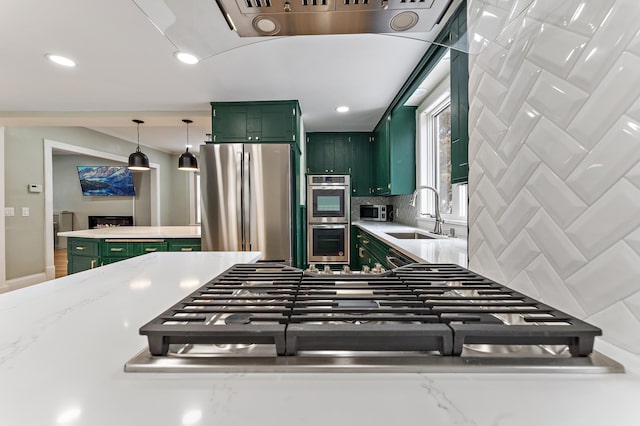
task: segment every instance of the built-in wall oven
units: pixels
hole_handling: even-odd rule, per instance
[[[348,223],[350,219],[350,176],[346,175],[309,175],[307,178],[307,211],[308,223]]]
[[[309,224],[308,229],[308,262],[334,263],[348,263],[349,259],[350,233],[348,224]]]
[[[336,263],[348,263],[350,252],[350,175],[308,175],[307,180],[307,215],[308,223],[307,254],[309,262]]]

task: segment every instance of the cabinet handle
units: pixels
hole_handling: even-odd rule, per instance
[[[76,246],[76,250],[79,251],[84,251],[85,249],[85,247],[83,246]]]
[[[213,116],[216,117],[216,111],[214,108],[213,112]]]
[[[113,252],[122,252],[123,250],[123,248],[111,248],[110,251]]]
[[[252,137],[248,137],[248,140],[251,141],[252,139]]]
[[[180,251],[185,252],[190,252],[194,249],[190,247],[184,247],[180,249],[182,250]]]
[[[157,251],[157,248],[145,248],[145,252],[153,252]]]
[[[353,191],[351,192],[354,192],[355,194],[356,190],[355,188],[351,190]]]
[[[93,259],[91,260],[91,264],[90,268],[93,269],[95,268],[96,260],[97,259]]]
[[[261,137],[257,136],[256,135],[255,140],[259,140],[260,138]]]
[[[364,258],[364,250],[363,248],[359,248],[358,253],[359,251],[359,256],[360,258]]]
[[[214,143],[216,140],[217,135],[214,135],[213,138]]]
[[[369,244],[369,240],[364,239],[362,240],[363,244]]]

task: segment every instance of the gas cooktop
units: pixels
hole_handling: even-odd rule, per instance
[[[594,338],[602,334],[600,329],[500,284],[453,264],[414,264],[376,274],[325,274],[306,271],[278,264],[238,264],[215,278],[142,327],[139,333],[148,337],[148,347],[125,365],[125,371],[455,371],[463,369],[490,371],[551,371],[610,372],[623,370],[619,364],[593,351]]]

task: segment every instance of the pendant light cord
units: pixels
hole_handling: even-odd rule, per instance
[[[140,123],[137,123],[137,147],[136,152],[140,152],[139,137],[139,129]]]
[[[190,145],[189,140],[189,124],[190,123],[186,122],[187,134],[187,143],[186,150],[188,153],[189,145]]]

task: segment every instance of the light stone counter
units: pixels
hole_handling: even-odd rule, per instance
[[[404,225],[388,222],[362,221],[356,221],[351,224],[367,232],[404,254],[419,262],[436,263],[454,263],[464,267],[468,267],[467,247],[467,243],[466,239],[445,237],[432,239],[419,239],[415,240],[399,239],[393,237],[387,234],[389,232],[411,232],[418,231],[422,233],[429,233],[428,231]]]
[[[201,238],[200,226],[120,226],[118,227],[109,227],[94,229],[73,231],[59,232],[57,236],[70,237],[93,238],[103,239],[104,238],[117,238],[121,239],[125,238],[136,239],[169,238]]]
[[[236,262],[251,262],[258,259],[259,253],[198,252],[194,253],[154,253],[0,295],[0,424],[4,426],[35,426],[54,425],[77,426],[164,426],[209,425],[268,426],[297,425],[314,426],[469,425],[566,426],[637,425],[640,418],[640,376],[626,361],[636,359],[609,347],[607,354],[626,364],[628,374],[590,375],[564,374],[419,374],[350,373],[314,374],[230,374],[124,373],[123,365],[146,345],[146,339],[138,334],[138,328],[192,291]]]

